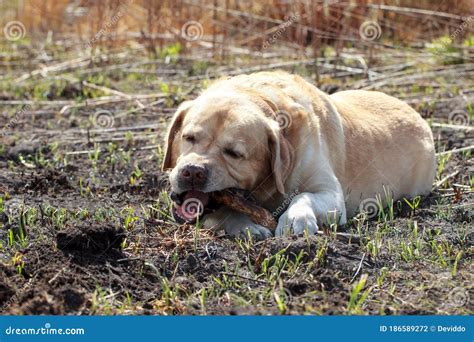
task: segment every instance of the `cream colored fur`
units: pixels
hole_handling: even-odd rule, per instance
[[[255,74],[238,76],[216,82],[194,101],[183,104],[174,116],[168,135],[164,169],[172,169],[170,177],[173,190],[180,192],[177,177],[179,167],[190,161],[210,166],[212,180],[203,191],[208,192],[230,187],[239,187],[252,191],[262,205],[273,212],[284,212],[279,218],[276,234],[314,232],[330,219],[342,224],[358,211],[362,200],[389,193],[396,199],[430,193],[435,173],[435,154],[431,130],[419,114],[404,102],[380,92],[356,90],[339,92],[329,96],[300,77],[281,72],[261,72]],[[205,226],[223,227],[230,235],[245,235],[247,231],[261,238],[271,236],[269,230],[252,222],[247,218],[226,208],[206,217]],[[224,147],[238,150],[245,157],[236,161],[222,153]],[[198,136],[196,143],[191,146],[182,139],[185,134]],[[288,202],[288,206],[281,210],[282,203]],[[285,201],[290,195],[292,201]]]

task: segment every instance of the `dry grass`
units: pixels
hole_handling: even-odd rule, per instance
[[[25,25],[29,39],[43,38],[50,34],[55,38],[75,37],[88,41],[107,25],[106,32],[94,45],[118,46],[126,42],[135,41],[146,44],[153,51],[167,43],[170,38],[184,42],[180,34],[184,24],[192,20],[201,23],[203,30],[203,40],[212,44],[216,56],[223,57],[230,46],[260,50],[265,41],[275,33],[281,25],[294,14],[299,19],[292,23],[278,36],[279,44],[299,50],[302,54],[319,55],[321,48],[330,44],[337,50],[347,43],[360,44],[358,33],[363,21],[372,20],[378,22],[382,30],[383,37],[404,44],[428,42],[442,35],[450,35],[462,24],[464,19],[474,14],[471,0],[418,1],[408,0],[403,1],[335,0],[314,1],[304,0],[287,1],[271,0],[252,1],[210,0],[201,1],[189,0],[161,0],[157,1],[119,0],[94,1],[84,0],[72,2],[64,0],[27,0],[17,7],[17,1],[2,1],[1,25],[14,19],[21,21]],[[466,38],[467,30],[456,36],[456,41],[461,42]]]

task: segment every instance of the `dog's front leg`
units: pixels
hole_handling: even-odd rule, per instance
[[[293,198],[288,208],[279,219],[275,235],[303,234],[307,230],[309,234],[316,234],[319,225],[334,223],[346,224],[346,213],[343,193],[339,191],[323,191],[314,193],[305,192],[298,195]]]
[[[260,240],[273,236],[272,232],[267,228],[251,221],[246,215],[227,208],[222,208],[213,213],[206,215],[203,223],[204,227],[211,229],[224,229],[229,236],[245,239],[249,239],[249,234],[253,236],[255,239]]]

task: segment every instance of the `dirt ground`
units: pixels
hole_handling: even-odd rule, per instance
[[[97,99],[105,94],[87,89],[79,82],[61,77],[51,80],[33,78],[20,82],[13,81],[26,71],[13,68],[10,81],[2,81],[0,128],[12,123],[2,138],[0,148],[0,308],[1,314],[164,314],[168,315],[307,314],[472,314],[474,306],[473,268],[473,159],[470,149],[438,155],[439,164],[436,188],[428,198],[394,203],[393,214],[387,209],[374,218],[362,213],[344,227],[337,227],[337,233],[330,229],[315,236],[274,238],[263,241],[230,240],[223,233],[175,223],[169,216],[170,205],[166,175],[160,172],[162,138],[168,119],[181,99],[194,97],[220,69],[212,65],[198,68],[192,59],[178,57],[171,63],[159,59],[149,77],[108,67],[126,62],[118,57],[94,62],[82,69],[79,77],[74,69],[70,75],[129,93],[151,95],[134,101],[105,101],[101,105]],[[402,98],[412,105],[431,123],[448,124],[444,127],[432,125],[438,153],[473,145],[472,110],[452,85],[461,79],[466,94],[472,100],[473,64],[443,66],[447,73],[438,73],[440,65],[417,63],[409,68],[410,74],[426,75],[416,87],[394,76],[390,83],[376,84],[374,88]],[[336,76],[328,69],[319,87],[328,92],[367,86],[364,76]],[[312,80],[311,71],[295,64],[285,69]],[[461,123],[450,121],[454,110],[459,110],[469,121]],[[19,53],[16,61],[21,64],[23,58]]]

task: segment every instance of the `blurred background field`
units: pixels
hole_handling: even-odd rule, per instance
[[[359,29],[363,21],[374,20],[380,25],[384,37],[393,40],[389,45],[419,48],[445,35],[448,36],[458,29],[472,15],[473,5],[471,0],[414,1],[410,0],[389,1],[373,0],[341,0],[297,0],[293,1],[275,0],[248,1],[244,0],[181,0],[173,1],[107,0],[103,1],[83,0],[28,0],[18,1],[4,0],[1,4],[3,25],[12,20],[20,20],[25,26],[27,32],[26,39],[33,43],[41,44],[48,35],[54,40],[67,39],[69,44],[89,41],[103,28],[107,31],[95,42],[95,46],[120,47],[125,44],[146,45],[150,53],[156,53],[171,41],[185,43],[180,33],[184,25],[192,20],[199,23],[202,28],[199,39],[211,43],[216,57],[224,55],[233,48],[241,48],[259,52],[267,39],[277,30],[278,26],[293,15],[299,18],[279,36],[278,43],[290,55],[296,50],[304,56],[317,56],[325,46],[333,46],[336,51],[347,43],[358,47],[365,46],[360,42]],[[461,44],[469,35],[469,28],[456,35],[453,44]],[[373,45],[384,45],[383,40]]]
[[[395,86],[396,93],[427,114],[444,116],[456,108],[455,101],[466,95],[471,100],[473,83],[471,64],[474,57],[473,5],[471,0],[429,1],[284,1],[115,1],[65,1],[39,0],[9,1],[0,2],[0,23],[4,29],[1,50],[1,90],[4,98],[40,100],[81,100],[107,96],[127,98],[124,94],[130,95],[175,92],[174,104],[211,80],[221,76],[278,68],[302,74],[328,92],[345,87],[383,90]],[[445,88],[454,95],[448,98],[439,95]],[[441,97],[442,107],[436,110],[437,102],[430,99]],[[446,82],[435,82],[438,77],[447,77]]]
[[[473,314],[473,230],[474,66],[474,5],[472,0],[418,1],[293,0],[242,1],[234,0],[191,1],[0,0],[0,313],[27,314],[403,314]],[[168,184],[166,174],[159,171],[163,155],[163,136],[169,119],[181,101],[195,97],[216,78],[276,68],[299,74],[328,93],[347,89],[381,90],[408,102],[431,124],[436,144],[438,166],[432,196],[394,204],[392,211],[359,216],[348,225],[307,238],[273,238],[266,242],[230,241],[218,233],[176,223],[169,214]]]

